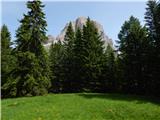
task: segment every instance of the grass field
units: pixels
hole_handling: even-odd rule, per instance
[[[6,99],[2,100],[1,105],[2,103],[2,120],[160,120],[160,102],[157,100],[145,99],[141,97],[131,96],[127,95],[109,94],[97,94],[92,93],[88,94],[50,94],[45,96],[31,97],[27,97],[11,99]]]

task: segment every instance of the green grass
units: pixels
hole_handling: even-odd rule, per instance
[[[126,95],[110,94],[97,94],[92,93],[88,94],[51,94],[44,96],[31,97],[27,97],[11,99],[6,99],[2,100],[1,104],[2,108],[2,120],[160,120],[160,104],[158,100],[154,101],[150,99],[139,97]]]

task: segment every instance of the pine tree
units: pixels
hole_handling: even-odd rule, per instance
[[[160,37],[160,22],[159,24],[160,20],[160,12],[159,14],[160,8],[160,3],[158,2],[155,1],[157,0],[150,0],[147,2],[147,6],[145,16],[146,25],[149,31],[151,39],[153,40],[150,40],[156,44],[154,45],[158,45],[156,46],[160,45],[160,39],[159,41]]]
[[[46,40],[47,39],[46,34],[46,28],[47,24],[45,20],[45,15],[42,11],[43,6],[40,0],[36,0],[34,1],[28,1],[27,3],[27,7],[29,10],[27,14],[24,14],[24,18],[20,21],[21,25],[16,32],[17,41],[16,39],[16,49],[17,63],[17,67],[14,71],[13,74],[14,80],[12,80],[15,87],[16,94],[14,95],[19,96],[24,96],[41,95],[47,93],[50,86],[49,74],[50,74],[48,63],[47,53],[44,49],[42,42]]]
[[[64,69],[63,67],[64,73],[64,79],[63,77],[64,81],[63,79],[64,84],[63,82],[64,87],[62,88],[64,88],[64,92],[74,92],[75,87],[74,85],[75,83],[74,78],[73,63],[73,51],[75,36],[75,34],[73,30],[72,23],[70,22],[67,28],[67,29],[64,39],[64,57],[62,62]]]
[[[85,75],[85,74],[83,70],[84,58],[83,53],[85,48],[84,47],[84,42],[82,38],[83,37],[82,32],[83,31],[79,29],[81,28],[77,28],[75,36],[75,40],[73,50],[74,57],[73,58],[73,71],[77,71],[74,73],[75,87],[76,89],[75,90],[76,92],[80,92],[83,91],[83,85],[84,79],[83,79]]]
[[[1,46],[2,61],[2,70],[1,68],[2,76],[2,86],[4,84],[8,73],[10,70],[9,71],[10,66],[8,64],[10,60],[9,61],[10,57],[9,59],[10,55],[9,57],[11,50],[10,45],[11,45],[10,41],[11,43],[10,31],[9,33],[8,29],[6,25],[3,25],[1,29],[1,44],[2,48]]]
[[[103,54],[103,41],[101,40],[101,36],[99,34],[97,29],[92,21],[88,17],[86,24],[83,28],[83,39],[84,45],[82,50],[84,50],[83,53],[83,62],[84,60],[83,69],[85,74],[84,78],[85,90],[93,91],[93,92],[99,89],[99,77],[101,73],[102,68],[101,67],[101,62]]]
[[[160,57],[160,2],[158,2],[155,0],[151,0],[147,2],[147,6],[145,16],[146,25],[148,29],[149,33],[148,39],[150,40],[151,51],[149,55],[150,61],[148,63],[149,68],[148,73],[150,76],[150,83],[148,85],[148,90],[150,94],[158,95],[158,94],[160,91],[159,87],[160,85],[160,63],[159,65]]]
[[[146,40],[147,33],[145,28],[141,26],[139,21],[138,19],[131,16],[129,20],[124,23],[118,36],[119,38],[119,48],[120,55],[122,59],[124,72],[124,76],[125,80],[121,83],[123,83],[123,87],[125,92],[134,93],[138,93],[142,92],[142,88],[144,88],[143,83],[145,86],[143,79],[143,77],[144,65],[143,61],[147,59],[144,59],[147,55],[144,49],[146,49],[147,45],[146,47],[147,38]]]
[[[16,65],[16,59],[13,54],[11,46],[11,40],[10,33],[6,25],[3,25],[1,29],[1,79],[2,93],[2,97],[6,97],[7,93],[8,94],[6,90],[6,87],[5,86],[9,87],[7,83],[7,82],[10,78],[11,77],[10,74],[15,67]]]
[[[53,44],[53,43],[51,44],[49,53],[50,55],[49,54],[50,62],[51,78],[52,87],[51,87],[50,91],[53,92],[57,93],[58,92],[62,92],[63,88],[63,81],[62,81],[64,78],[63,72],[64,72],[63,68],[64,68],[62,65],[64,57],[64,48],[61,42],[62,41],[58,41],[58,42]]]
[[[115,75],[116,71],[115,68],[116,70],[115,61],[115,54],[113,48],[109,45],[108,45],[104,53],[102,64],[102,69],[103,67],[101,77],[101,92],[115,92],[116,88],[116,82],[118,82],[114,80],[116,80]]]

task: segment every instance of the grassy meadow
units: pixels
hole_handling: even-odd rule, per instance
[[[157,100],[155,100],[147,98],[135,96],[125,95],[113,94],[109,94],[87,93],[82,93],[80,94],[50,94],[45,96],[27,97],[7,99],[3,99],[1,102],[2,112],[2,120],[160,120],[160,102]]]

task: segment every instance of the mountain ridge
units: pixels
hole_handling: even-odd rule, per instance
[[[53,43],[55,43],[59,41],[63,42],[64,41],[64,37],[68,26],[69,24],[69,22],[68,22],[61,31],[60,34],[55,37],[51,35],[48,35],[48,39],[45,43],[44,41],[44,46],[48,48],[49,48],[49,46]],[[101,37],[104,42],[104,46],[107,46],[108,44],[112,46],[113,48],[113,43],[111,38],[108,37],[105,33],[102,25],[98,22],[94,20],[90,20],[93,21],[94,24],[98,30],[98,32],[101,36]],[[75,30],[76,32],[77,28],[80,28],[81,30],[86,23],[87,19],[88,18],[82,16],[78,17],[75,21],[71,21],[74,32]]]

